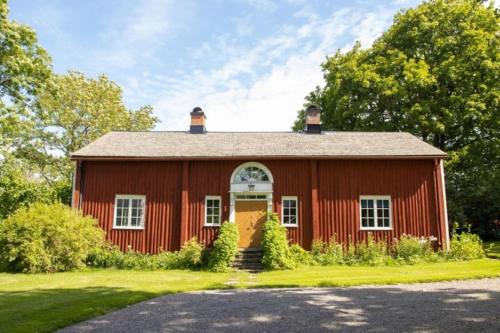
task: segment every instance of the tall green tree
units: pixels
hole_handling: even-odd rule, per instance
[[[42,92],[38,98],[38,108],[36,114],[36,120],[47,135],[46,141],[50,148],[62,151],[66,156],[93,141],[108,132],[114,130],[147,130],[153,128],[158,119],[152,115],[152,108],[148,105],[135,110],[130,110],[125,107],[122,98],[122,91],[119,86],[104,75],[100,75],[97,79],[87,78],[81,73],[72,71],[67,74],[54,76],[54,85],[49,89]]]
[[[362,49],[358,43],[347,53],[337,52],[322,65],[326,85],[313,91],[306,99],[308,103],[317,103],[323,108],[322,119],[325,129],[343,130],[408,131],[450,154],[446,163],[450,212],[452,219],[459,222],[472,222],[483,227],[487,224],[500,219],[500,202],[492,200],[499,197],[499,187],[487,180],[499,179],[500,113],[500,19],[493,2],[488,5],[476,0],[432,0],[396,15],[392,26],[368,49]],[[294,125],[295,130],[303,129],[304,115],[301,111]],[[476,207],[477,202],[488,203],[488,207]]]
[[[54,75],[52,71],[50,55],[39,45],[35,31],[29,27],[9,19],[9,12],[6,0],[0,0],[0,219],[4,218],[20,207],[39,201],[50,202],[58,200],[69,203],[71,195],[71,182],[73,165],[69,159],[69,154],[111,130],[144,130],[152,128],[158,120],[152,114],[152,108],[148,105],[135,110],[128,110],[123,103],[121,88],[103,75],[96,79],[88,78],[77,72],[71,72],[65,75]]]
[[[53,75],[52,85],[38,94],[36,106],[32,115],[32,120],[36,125],[35,137],[24,151],[24,156],[30,156],[34,161],[38,161],[40,168],[52,172],[63,175],[69,180],[73,168],[68,156],[72,153],[112,130],[148,130],[154,127],[158,120],[153,114],[151,106],[143,106],[136,110],[127,109],[123,102],[121,88],[115,83],[102,74],[96,79],[87,77],[81,73],[73,71],[63,75]]]
[[[18,208],[35,201],[52,201],[55,194],[42,180],[37,178],[37,174],[28,161],[14,157],[17,149],[23,146],[27,133],[33,133],[34,123],[28,119],[29,112],[28,107],[34,105],[37,93],[50,84],[51,68],[51,60],[48,54],[39,44],[34,30],[27,26],[9,19],[9,9],[5,0],[0,0],[0,221]]]
[[[25,106],[33,101],[35,95],[48,84],[51,73],[51,60],[48,54],[39,44],[34,30],[27,26],[14,21],[8,18],[9,11],[6,0],[0,0],[0,154],[7,149],[11,149],[18,141],[19,134],[29,130],[28,123],[24,122]]]

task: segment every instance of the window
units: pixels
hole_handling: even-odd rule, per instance
[[[145,204],[145,196],[139,195],[117,195],[115,199],[115,209],[114,228],[119,229],[144,229]]]
[[[282,224],[289,227],[297,227],[298,225],[298,207],[297,203],[298,203],[297,197],[291,196],[287,197],[282,197]]]
[[[205,201],[205,226],[219,226],[221,223],[221,197],[219,196],[206,196]]]
[[[391,229],[391,205],[389,196],[360,196],[361,222],[361,229]]]
[[[256,166],[248,166],[243,168],[236,174],[235,181],[240,183],[255,182],[269,182],[269,178],[266,172],[262,169]]]
[[[267,199],[267,195],[237,195],[236,198],[238,200],[265,200]]]

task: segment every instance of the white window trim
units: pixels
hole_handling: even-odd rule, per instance
[[[360,226],[360,230],[369,230],[367,231],[374,230],[392,230],[393,223],[392,222],[392,203],[391,196],[389,195],[363,195],[365,196],[360,196],[358,204],[359,206],[359,212],[360,216],[359,220]],[[374,200],[374,217],[375,225],[377,225],[377,213],[376,200],[388,200],[389,202],[389,227],[377,227],[379,226],[371,227],[363,227],[362,224],[362,213],[361,200]]]
[[[221,219],[222,201],[221,196],[209,195],[205,197],[204,217],[204,226],[207,227],[220,227],[222,222]],[[217,224],[211,223],[213,224],[207,224],[207,207],[208,209],[207,201],[210,200],[219,200],[219,215],[218,213],[219,219],[219,223]]]
[[[297,196],[282,196],[281,199],[281,213],[282,225],[289,228],[298,228],[299,226],[299,201]],[[284,218],[284,201],[286,200],[295,200],[296,202],[296,212],[295,216],[297,223],[295,224],[291,224],[285,223],[283,222]]]
[[[113,221],[113,229],[125,229],[140,230],[144,230],[145,228],[146,205],[146,196],[144,195],[125,195],[119,194],[115,196],[114,214]],[[142,216],[141,222],[139,226],[118,226],[116,225],[117,201],[119,199],[140,199],[144,201],[143,215]],[[128,220],[131,221],[132,208],[131,210],[129,207],[129,211]]]

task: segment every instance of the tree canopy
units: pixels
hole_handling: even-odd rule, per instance
[[[123,101],[121,88],[103,74],[96,79],[86,77],[83,73],[75,72],[60,75],[52,73],[51,58],[38,42],[35,30],[9,19],[7,1],[0,0],[0,219],[4,218],[20,207],[36,202],[50,202],[58,200],[69,203],[71,195],[71,181],[73,170],[73,164],[69,159],[69,154],[108,132],[114,130],[147,130],[153,128],[158,120],[153,114],[151,106],[144,106],[134,110],[127,109]]]
[[[481,223],[500,219],[500,201],[493,202],[499,195],[499,187],[488,183],[488,179],[500,180],[500,58],[500,19],[493,3],[486,5],[480,1],[468,0],[432,0],[397,14],[391,27],[367,49],[362,49],[358,43],[348,52],[337,52],[322,65],[326,84],[312,92],[306,98],[307,102],[320,105],[322,109],[322,123],[326,130],[408,131],[450,154],[447,163],[450,212],[455,221]],[[304,124],[304,112],[300,111],[294,126],[295,131],[302,129]],[[480,200],[490,206],[480,212],[472,208]]]
[[[158,119],[152,115],[152,108],[148,105],[135,110],[128,110],[125,106],[122,99],[122,90],[119,86],[104,75],[100,75],[97,79],[89,78],[78,72],[70,72],[67,74],[54,76],[54,85],[40,94],[38,98],[38,105],[36,115],[37,125],[41,126],[48,135],[47,142],[52,149],[57,149],[68,155],[108,132],[114,130],[147,130],[153,128]]]
[[[8,19],[9,10],[6,1],[0,1],[0,154],[15,143],[21,133],[27,130],[27,123],[23,122],[24,106],[32,102],[36,93],[48,83],[51,73],[51,60],[47,52],[42,48],[38,42],[36,34],[30,27]]]

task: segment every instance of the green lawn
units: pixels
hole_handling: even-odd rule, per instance
[[[0,273],[0,332],[49,332],[118,308],[160,295],[178,292],[207,289],[229,288],[228,281],[233,279],[244,280],[245,273],[216,273],[181,271],[141,271],[113,270],[92,270],[80,272],[29,275]]]
[[[500,276],[500,259],[482,259],[466,262],[449,262],[408,266],[382,267],[353,266],[310,267],[291,271],[262,273],[252,277],[244,272],[218,273],[179,271],[160,271],[90,270],[79,272],[29,275],[0,273],[0,332],[48,332],[97,315],[163,294],[204,289],[277,287],[284,286],[340,286],[369,284],[410,283]]]
[[[495,241],[497,242],[490,242],[486,243],[486,248],[487,256],[491,258],[493,258],[500,259],[500,241]]]
[[[348,286],[370,284],[388,284],[425,282],[480,278],[500,276],[500,261],[495,259],[482,259],[465,262],[447,262],[397,266],[381,266],[377,267],[361,266],[332,266],[296,269],[292,271],[282,271],[266,272],[258,275],[256,281],[258,287],[288,287],[309,286],[314,287],[319,286],[323,287],[332,286]]]

